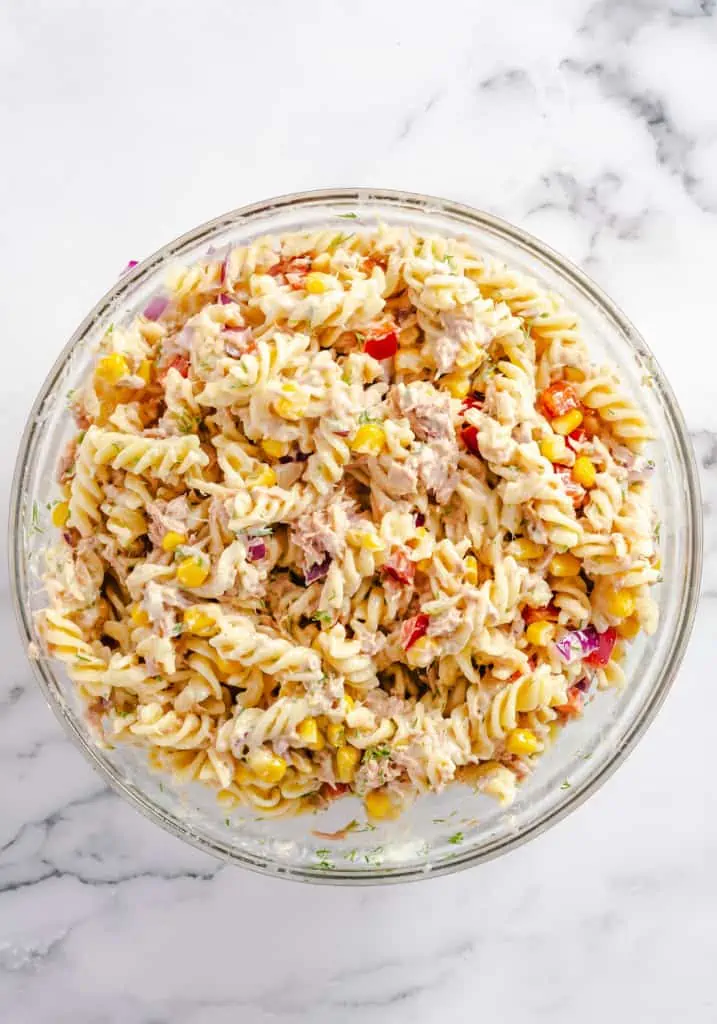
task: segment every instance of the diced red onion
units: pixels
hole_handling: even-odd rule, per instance
[[[127,273],[135,267],[137,266],[139,261],[135,260],[130,260],[120,273],[120,277]]]
[[[589,690],[591,685],[591,681],[586,677],[584,677],[575,684],[574,683],[575,688],[585,693]]]
[[[414,521],[417,528],[424,527],[426,519],[425,514],[420,512],[416,512],[414,516]]]
[[[257,561],[266,557],[267,551],[265,542],[259,538],[250,538],[247,545],[249,560],[252,561]]]
[[[310,584],[324,578],[327,574],[332,561],[331,556],[327,554],[322,562],[312,565],[305,575],[305,580],[306,584]]]
[[[169,304],[169,299],[162,296],[156,296],[149,301],[144,310],[144,316],[149,320],[156,321],[161,317]]]
[[[594,626],[589,626],[584,629],[570,631],[559,639],[555,641],[555,645],[560,654],[568,664],[586,657],[598,649],[599,645],[599,635]]]
[[[219,300],[220,304],[225,305],[231,304],[235,301],[233,297],[227,293],[223,293],[219,295]]]

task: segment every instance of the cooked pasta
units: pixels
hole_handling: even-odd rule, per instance
[[[261,239],[171,272],[165,291],[132,321],[106,332],[91,375],[72,404],[80,430],[62,458],[53,520],[60,534],[46,554],[46,605],[37,622],[48,652],[63,662],[104,742],[148,747],[151,765],[182,782],[215,787],[221,803],[272,816],[322,808],[342,793],[357,793],[373,818],[393,816],[416,794],[462,779],[507,803],[559,728],[580,713],[596,689],[624,685],[623,659],[630,640],[657,627],[651,588],[660,576],[648,482],[651,463],[640,453],[653,436],[645,418],[610,369],[592,363],[577,320],[560,297],[461,241],[381,226],[374,231],[322,232]]]

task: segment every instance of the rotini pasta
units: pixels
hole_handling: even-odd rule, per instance
[[[271,817],[320,808],[347,790],[364,798],[369,816],[392,816],[414,795],[462,779],[507,803],[558,729],[581,711],[594,689],[624,685],[627,641],[656,627],[656,607],[649,592],[660,576],[643,446],[653,437],[644,417],[609,368],[592,365],[576,319],[560,297],[461,241],[381,226],[373,232],[320,232],[262,239],[171,271],[164,293],[132,322],[112,329],[73,408],[82,430],[69,444],[57,474],[61,493],[51,515],[61,534],[45,555],[47,605],[37,622],[49,654],[64,663],[102,737],[149,748],[151,765],[182,783],[202,783],[216,789],[221,803]]]

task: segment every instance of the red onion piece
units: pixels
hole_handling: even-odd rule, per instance
[[[599,635],[594,626],[589,626],[584,629],[570,631],[554,643],[560,654],[567,663],[582,659],[598,650],[600,644]]]
[[[322,562],[312,565],[305,575],[305,583],[310,584],[324,578],[327,574],[332,561],[331,556],[327,554]]]
[[[156,321],[161,317],[169,304],[169,299],[161,296],[156,296],[149,301],[143,312],[145,317],[149,320]]]
[[[120,274],[120,277],[127,273],[135,267],[137,266],[139,261],[135,260],[129,260],[127,264],[123,269]]]
[[[266,557],[267,551],[265,542],[259,538],[250,538],[247,545],[249,560],[252,561],[258,561]]]
[[[225,305],[231,304],[235,301],[233,297],[227,293],[223,293],[219,295],[219,300],[220,304]]]
[[[426,519],[425,514],[421,513],[422,512],[418,512],[414,514],[414,521],[417,528],[424,527]]]

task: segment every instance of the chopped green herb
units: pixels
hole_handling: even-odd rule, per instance
[[[349,213],[343,214],[338,215],[340,219],[351,219],[353,220],[358,218],[357,214],[353,212]]]
[[[653,536],[656,544],[660,542],[661,523],[659,520],[654,527]]]
[[[66,395],[66,405],[69,410],[73,405],[76,399],[77,393],[77,389],[70,389]]]
[[[173,625],[170,631],[170,636],[175,638],[181,635],[183,631],[183,624],[180,622]]]
[[[571,783],[566,779],[561,783],[560,788],[562,790],[566,790],[572,788]]]
[[[334,236],[327,246],[328,252],[333,252],[340,245],[354,236],[351,234],[339,233],[338,235]]]
[[[114,323],[110,323],[105,332],[105,336],[108,336],[112,334],[115,326]]]
[[[37,533],[42,534],[44,531],[40,524],[40,514],[38,502],[34,501],[32,506],[31,515],[31,521],[30,534],[31,536]]]
[[[366,335],[363,333],[358,331],[354,331],[354,334],[359,344],[364,344],[366,340]]]
[[[364,761],[379,760],[386,759],[391,757],[391,749],[387,746],[381,746],[367,749],[364,755]]]
[[[164,785],[161,781],[159,784],[159,786],[160,792],[164,793]]]
[[[87,655],[81,652],[76,654],[76,661],[86,664],[92,664],[94,659]]]
[[[457,832],[449,838],[448,842],[454,845],[457,845],[463,842],[464,838],[463,832]]]
[[[228,817],[227,816],[224,820],[225,825],[227,828],[230,827],[230,818]]]
[[[317,611],[312,617],[312,621],[323,623],[330,623],[334,620],[332,614],[327,611]]]
[[[382,422],[379,417],[372,416],[368,411],[364,411],[359,415],[358,424],[377,423]]]
[[[355,848],[351,850],[344,854],[344,859],[351,862],[355,862],[358,856],[359,851]]]

